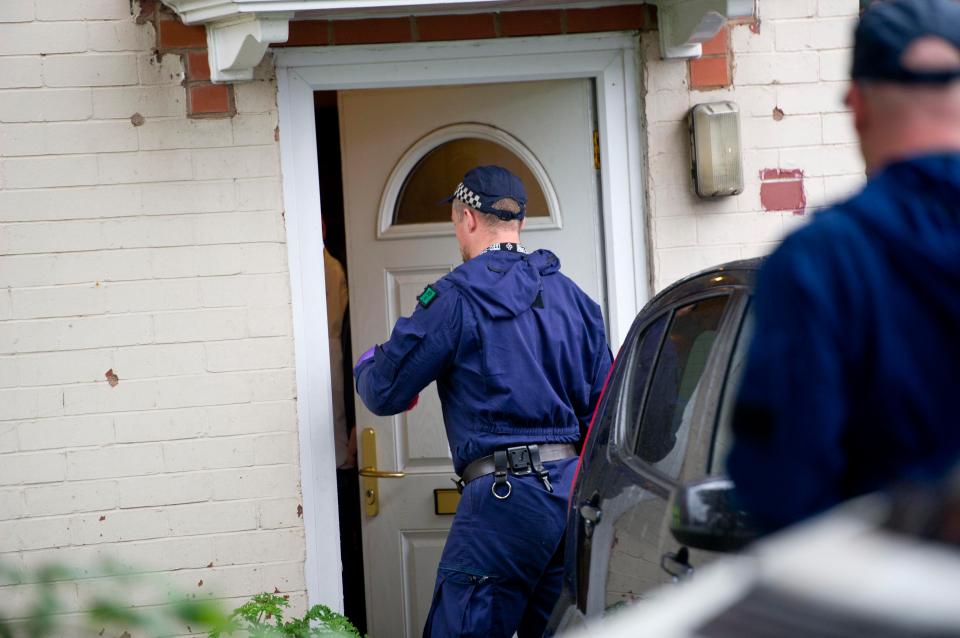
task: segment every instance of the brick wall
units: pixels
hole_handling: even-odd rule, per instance
[[[765,254],[774,248],[783,235],[804,222],[812,211],[853,191],[865,180],[850,116],[843,104],[854,25],[859,8],[859,0],[760,0],[758,22],[732,25],[704,48],[704,59],[685,64],[659,60],[659,45],[655,37],[642,37],[645,78],[649,166],[647,181],[655,289],[661,289],[679,277],[720,262]],[[742,195],[713,200],[701,200],[693,193],[686,114],[694,104],[733,99],[741,109],[745,187]]]
[[[184,66],[183,83],[185,89],[187,115],[193,118],[216,118],[231,117],[236,114],[235,93],[233,84],[212,84],[211,79],[205,29],[204,25],[184,25],[171,10],[157,0],[141,0],[138,5],[139,12],[135,21],[139,24],[152,24],[156,33],[156,52],[160,57],[172,54],[180,57]]]
[[[156,35],[153,20],[139,25],[128,0],[3,0],[0,4],[0,560],[26,566],[53,559],[85,567],[95,557],[109,557],[148,570],[165,570],[164,580],[185,591],[239,597],[276,588],[302,603],[304,539],[297,511],[300,500],[290,300],[280,187],[275,84],[265,70],[262,79],[234,87],[236,115],[229,119],[188,119],[181,56],[155,57]],[[16,600],[15,592],[0,587],[0,600]]]

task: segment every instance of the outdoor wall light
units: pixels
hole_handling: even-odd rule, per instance
[[[692,172],[697,195],[704,198],[730,196],[740,194],[743,190],[743,177],[739,109],[734,102],[718,102],[695,105],[689,115],[692,150]]]

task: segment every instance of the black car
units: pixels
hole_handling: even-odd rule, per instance
[[[658,294],[641,310],[620,350],[584,443],[568,516],[565,575],[562,593],[548,628],[547,636],[583,624],[585,618],[594,618],[643,598],[658,585],[685,577],[715,554],[685,547],[672,536],[669,527],[678,514],[671,511],[669,500],[678,487],[721,472],[730,438],[729,429],[735,391],[745,357],[750,330],[749,303],[760,259],[728,263],[683,279]]]

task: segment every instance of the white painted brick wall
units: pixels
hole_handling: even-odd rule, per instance
[[[129,0],[1,0],[0,5],[0,560],[21,567],[54,559],[89,568],[97,557],[111,557],[138,569],[165,573],[163,581],[189,591],[216,592],[237,604],[253,593],[279,588],[301,607],[305,604],[299,467],[290,303],[277,143],[276,82],[271,78],[236,86],[237,117],[230,119],[187,119],[181,59],[169,55],[156,62],[154,27],[134,24]],[[28,590],[0,586],[0,600],[25,600]],[[120,383],[111,388],[104,374],[112,368]],[[135,112],[146,118],[141,127],[131,124]],[[80,592],[67,602],[79,606]]]
[[[34,19],[34,0],[7,0],[0,4],[0,22],[8,23],[23,22],[28,22]]]
[[[41,58],[37,56],[26,57],[14,56],[7,56],[0,59],[0,89],[15,88],[26,88],[39,87],[43,85],[41,74]]]
[[[720,90],[690,91],[686,63],[659,59],[659,45],[655,32],[642,38],[645,73],[649,170],[647,178],[651,239],[653,247],[653,286],[658,291],[682,276],[724,261],[763,255],[773,249],[784,235],[807,219],[788,213],[764,211],[760,201],[761,187],[760,172],[765,169],[802,169],[808,214],[856,190],[864,182],[863,167],[849,113],[843,103],[848,77],[853,32],[859,7],[858,0],[759,0],[759,34],[746,25],[732,25],[733,87]],[[694,104],[723,100],[736,101],[741,111],[745,188],[741,196],[712,200],[701,200],[694,194],[690,176],[690,154],[685,115]]]
[[[775,47],[777,51],[790,51],[844,49],[849,47],[857,20],[855,16],[848,16],[834,19],[822,17],[805,20],[783,20],[774,23],[773,27],[775,35]]]

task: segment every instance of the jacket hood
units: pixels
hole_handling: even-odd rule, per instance
[[[960,281],[960,153],[923,156],[895,163],[886,168],[871,179],[862,196],[853,201],[865,226],[885,241],[889,255],[904,273],[915,272],[925,278],[932,276],[940,280]],[[871,204],[876,202],[890,202],[880,208]]]
[[[549,250],[538,250],[528,254],[504,251],[493,251],[482,254],[459,266],[446,277],[469,300],[493,319],[502,319],[516,317],[533,306],[543,288],[542,278],[558,272],[560,268],[559,259]]]
[[[944,317],[960,317],[960,219],[960,153],[923,156],[892,164],[872,177],[863,192],[845,206],[866,234],[874,239],[868,243],[881,251],[871,249],[866,256],[858,251],[866,277],[887,269],[891,286],[906,284],[915,297]]]

